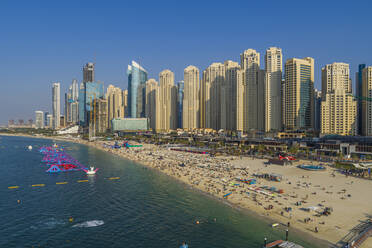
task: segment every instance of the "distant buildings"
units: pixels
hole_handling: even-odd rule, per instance
[[[49,114],[50,113],[46,111],[45,113],[44,111],[44,127],[48,127],[47,117]]]
[[[227,130],[237,130],[238,116],[238,111],[243,111],[238,109],[243,108],[238,103],[238,95],[243,93],[243,88],[240,87],[244,85],[243,84],[242,71],[238,63],[230,60],[224,62],[225,70],[225,82],[223,85],[221,93],[222,97],[221,104],[222,111],[221,116],[221,127]]]
[[[125,114],[124,94],[122,90],[118,87],[112,86],[114,85],[109,85],[107,89],[106,98],[108,102],[108,118],[107,120],[108,124],[108,128],[111,128],[111,120],[115,118],[124,118]]]
[[[58,129],[60,126],[60,114],[61,116],[60,109],[60,83],[58,82],[52,84],[52,97],[53,123],[53,129]]]
[[[362,103],[362,107],[361,111],[362,117],[361,123],[362,131],[362,135],[367,136],[371,136],[372,134],[372,66],[367,66],[369,67],[365,67],[362,71],[362,96],[358,99]]]
[[[53,115],[52,114],[48,114],[47,117],[47,123],[46,127],[49,128],[53,128],[53,121],[54,123],[53,119]]]
[[[124,111],[124,116],[127,117],[129,116],[128,99],[128,90],[123,90],[123,95]]]
[[[78,114],[79,124],[80,126],[84,126],[86,121],[85,104],[85,95],[86,97],[85,91],[86,93],[85,87],[85,83],[81,83],[79,88],[78,103]]]
[[[313,102],[314,80],[314,58],[307,57],[303,59],[293,58],[287,60],[285,66],[284,110],[284,114],[283,118],[284,124],[284,128],[290,130],[308,130],[313,128]]]
[[[321,115],[321,134],[355,135],[357,131],[357,121],[356,117],[357,109],[357,103],[352,95],[352,87],[350,75],[349,65],[344,63],[332,63],[334,64],[329,64],[322,68],[322,92]]]
[[[221,63],[212,63],[208,68],[203,71],[203,75],[201,87],[202,89],[202,95],[201,99],[202,109],[202,113],[200,121],[203,128],[210,128],[218,131],[221,127],[221,98],[220,91],[221,87],[225,80],[225,66]]]
[[[95,64],[90,62],[83,67],[83,83],[90,82],[94,82],[95,80]]]
[[[128,105],[129,117],[134,118],[145,117],[145,84],[147,80],[147,72],[144,68],[134,61],[132,61],[131,65],[128,65],[128,71],[127,69],[128,79]]]
[[[79,108],[78,104],[79,94],[79,87],[76,79],[73,79],[71,86],[69,88],[66,98],[67,98],[65,108],[65,113],[66,123],[69,124],[74,124],[78,123],[79,117]]]
[[[159,91],[157,103],[158,104],[156,116],[156,129],[164,131],[173,130],[177,129],[177,89],[174,83],[174,73],[169,70],[165,70],[159,73]]]
[[[243,71],[243,85],[244,89],[243,98],[243,130],[247,132],[254,130],[263,130],[264,126],[263,118],[264,114],[262,107],[264,102],[263,96],[264,82],[264,78],[260,71],[260,53],[253,49],[248,49],[243,52],[240,56],[241,60],[241,68]]]
[[[7,127],[10,128],[35,128],[35,126],[33,124],[33,120],[31,119],[28,120],[26,124],[23,119],[19,119],[18,122],[16,122],[13,120],[9,120],[8,123]]]
[[[94,120],[95,115],[94,110],[95,112],[94,101],[95,100],[100,99],[104,97],[104,86],[102,82],[86,82],[85,84],[84,82],[85,88],[84,86],[85,90],[84,103],[83,101],[84,107],[84,113],[85,117],[84,124],[86,126],[95,125],[95,118]]]
[[[108,128],[108,113],[107,109],[108,105],[108,101],[106,99],[98,98],[94,100],[94,121],[90,122],[93,123],[94,127],[94,134],[97,134],[106,133]]]
[[[318,132],[320,131],[321,125],[321,91],[314,89],[314,117],[314,130]]]
[[[154,79],[150,78],[152,79],[147,80],[145,88],[146,88],[145,113],[145,117],[149,119],[149,126],[152,130],[156,130],[156,121],[158,117],[156,116],[157,112],[159,114],[159,110],[157,111],[157,108],[161,108],[157,101],[159,100],[159,87],[158,82]]]
[[[266,132],[274,130],[279,132],[282,128],[282,118],[281,114],[282,110],[282,97],[281,93],[282,73],[282,49],[274,47],[270,47],[270,48],[266,50],[265,61],[265,67],[266,71],[264,95],[265,99],[265,130]]]
[[[357,106],[357,132],[358,134],[362,134],[364,132],[362,126],[364,112],[363,112],[362,108],[363,102],[362,104],[363,93],[363,89],[362,74],[363,70],[366,66],[366,64],[359,64],[358,67],[358,72],[356,72],[355,80],[356,84],[356,88]]]
[[[177,128],[181,128],[183,127],[183,123],[182,119],[183,115],[183,107],[184,89],[184,81],[179,81],[177,84],[177,120]]]
[[[35,111],[35,128],[40,129],[40,128],[44,128],[44,115],[43,111]]]
[[[182,114],[182,127],[187,130],[195,129],[200,127],[200,81],[199,70],[197,67],[190,65],[184,69],[184,78],[183,85],[184,89],[183,93]]]
[[[314,89],[314,59],[309,57],[287,59],[283,70],[283,56],[281,48],[269,47],[264,56],[265,68],[260,68],[260,53],[253,49],[247,49],[240,54],[240,64],[229,59],[223,63],[215,62],[202,71],[202,75],[197,67],[191,65],[184,69],[184,79],[175,84],[175,74],[168,69],[159,73],[159,80],[153,79],[147,80],[147,71],[133,60],[128,67],[128,90],[123,90],[110,84],[105,92],[103,83],[95,81],[95,63],[86,63],[83,68],[83,79],[80,84],[74,79],[66,92],[64,104],[65,108],[63,117],[60,112],[60,83],[53,83],[53,115],[36,111],[36,127],[50,126],[57,130],[62,126],[78,123],[84,133],[88,132],[93,135],[115,129],[111,124],[124,125],[124,129],[132,128],[133,123],[141,124],[141,130],[151,129],[158,132],[166,132],[180,128],[187,130],[202,129],[225,130],[227,135],[262,135],[266,132],[288,131],[290,133],[304,131],[325,134],[353,135],[357,134],[372,135],[372,92],[372,68],[360,63],[356,78],[356,96],[353,96],[349,65],[342,63],[334,63],[322,67],[322,91]]]

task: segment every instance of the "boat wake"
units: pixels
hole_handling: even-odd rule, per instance
[[[51,217],[53,218],[50,218],[34,223],[34,225],[30,226],[30,228],[35,230],[40,229],[53,229],[60,225],[62,225],[66,224],[66,222],[62,220],[58,220],[58,219]]]
[[[100,226],[104,224],[104,221],[100,220],[90,220],[92,221],[88,221],[73,225],[72,227],[81,227],[79,228],[93,227]]]

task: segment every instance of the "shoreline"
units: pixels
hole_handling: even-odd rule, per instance
[[[173,160],[166,161],[167,155],[171,154],[177,157],[186,158],[194,156],[201,157],[202,161],[210,160],[214,163],[224,159],[217,159],[215,158],[211,159],[207,156],[203,155],[194,155],[182,152],[178,152],[166,150],[159,146],[149,145],[145,144],[143,149],[113,149],[102,147],[106,143],[113,143],[113,141],[100,141],[90,142],[79,139],[68,138],[51,136],[52,137],[14,134],[0,134],[0,135],[9,136],[13,136],[54,140],[76,143],[87,145],[121,157],[139,164],[143,166],[171,177],[181,183],[185,186],[202,194],[218,201],[245,214],[263,219],[268,224],[273,222],[284,223],[289,221],[288,217],[284,217],[269,211],[262,211],[262,207],[250,204],[242,204],[242,198],[248,198],[238,194],[238,200],[234,191],[234,196],[226,200],[222,196],[222,192],[211,192],[208,187],[206,188],[199,185],[200,181],[208,179],[206,175],[199,175],[200,171],[203,173],[203,169],[190,167],[191,174],[194,173],[190,181],[190,174],[180,175],[180,167]],[[296,222],[296,218],[290,219],[292,233],[301,237],[307,242],[312,241],[323,247],[336,247],[336,243],[343,237],[332,237],[325,235],[320,235],[316,234],[307,227]],[[164,165],[158,166],[159,161],[152,158],[162,153],[167,154],[161,161]],[[152,150],[156,154],[144,154]],[[199,183],[195,184],[195,178],[200,179]],[[230,188],[227,190],[225,185],[224,191],[235,190]],[[263,162],[257,159],[253,162],[261,163]],[[251,160],[245,158],[244,161],[252,162]],[[220,187],[220,185],[214,185],[216,188]],[[260,199],[263,203],[266,199]],[[140,159],[137,155],[141,155]],[[184,168],[189,168],[189,166]]]

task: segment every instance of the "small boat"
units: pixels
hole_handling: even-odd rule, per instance
[[[274,228],[275,227],[279,226],[279,223],[274,223],[270,226]]]
[[[98,167],[96,170],[95,168],[91,166],[89,170],[82,169],[86,172],[87,175],[95,175],[98,170]]]
[[[32,146],[30,144],[28,147],[28,150],[32,151],[30,150],[32,150]]]

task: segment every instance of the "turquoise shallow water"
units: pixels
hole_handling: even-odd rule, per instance
[[[190,248],[239,247],[261,247],[265,236],[268,240],[283,239],[285,235],[283,231],[273,229],[263,220],[232,208],[223,203],[194,190],[156,171],[148,169],[138,164],[87,146],[71,143],[57,142],[65,147],[68,153],[85,165],[91,165],[100,168],[97,175],[89,178],[81,171],[50,174],[45,172],[47,168],[41,161],[42,155],[37,151],[40,146],[53,144],[50,140],[0,136],[0,247],[149,247],[170,248],[179,246],[181,241],[186,240]],[[313,242],[291,232],[289,237],[305,247],[318,247]],[[7,188],[16,184],[21,188],[11,190]],[[45,187],[30,187],[34,184],[45,184]],[[35,148],[31,151],[25,150],[29,144]],[[120,177],[120,180],[108,180],[109,177]],[[56,185],[56,182],[69,182],[64,185]],[[87,178],[88,182],[76,182]],[[69,217],[73,217],[74,221],[70,224]],[[201,221],[199,225],[194,224],[196,220]],[[22,201],[19,205],[16,200]]]

